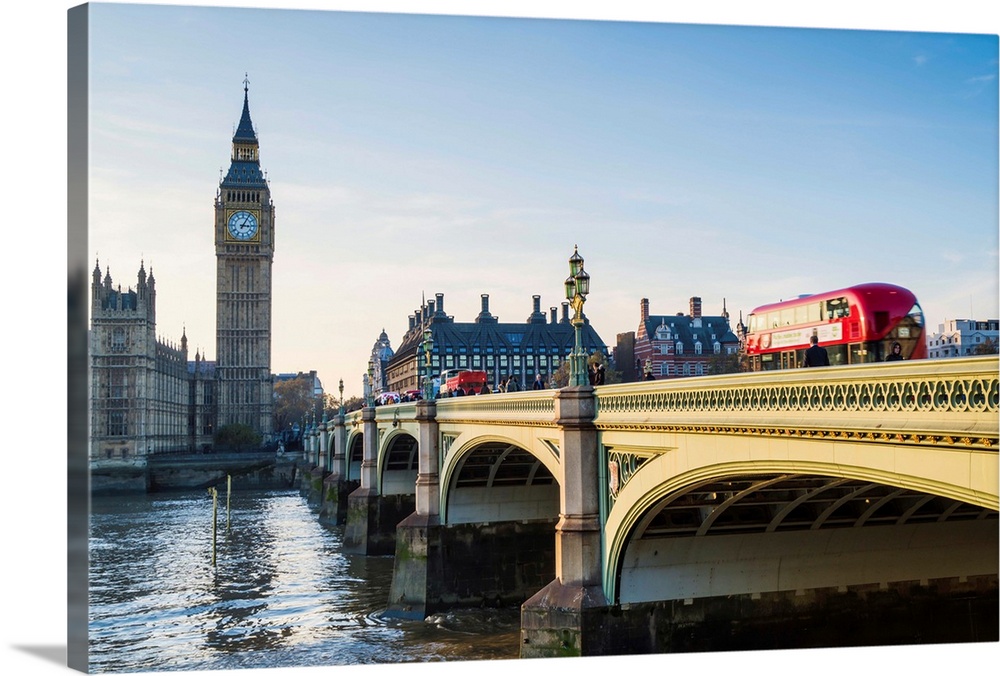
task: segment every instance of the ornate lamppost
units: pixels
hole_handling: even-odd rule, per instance
[[[423,333],[423,341],[419,349],[423,352],[424,358],[424,363],[423,368],[424,374],[422,382],[423,390],[423,399],[428,400],[433,399],[434,395],[431,375],[433,340],[431,328],[427,327]]]
[[[344,399],[343,401],[344,383],[342,377],[339,381],[339,388],[338,386],[340,398],[339,409],[339,415],[343,416],[345,412],[344,409]]]
[[[374,406],[374,363],[370,358],[368,365],[366,384],[366,405],[369,409]]]
[[[570,275],[564,282],[566,297],[574,311],[571,321],[574,331],[574,347],[570,357],[569,387],[589,385],[589,380],[587,366],[587,356],[582,346],[583,306],[589,293],[590,276],[584,269],[584,259],[579,254],[576,246],[574,246],[574,253],[569,260],[570,270]]]

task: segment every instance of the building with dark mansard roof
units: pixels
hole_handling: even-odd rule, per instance
[[[435,376],[448,369],[486,370],[489,385],[493,390],[505,378],[514,377],[523,389],[530,389],[537,373],[541,373],[547,387],[551,387],[552,375],[569,356],[574,346],[574,334],[569,315],[569,303],[563,301],[560,315],[556,307],[550,307],[548,316],[541,309],[540,295],[533,296],[532,311],[524,322],[502,322],[489,311],[489,294],[481,294],[481,312],[470,322],[458,322],[444,311],[444,293],[437,293],[435,299],[426,302],[408,318],[408,327],[399,345],[386,367],[388,390],[399,392],[419,389],[422,374],[417,365],[417,354],[423,340],[424,329],[430,327],[433,342],[431,374]],[[581,342],[587,354],[598,352],[608,357],[608,348],[585,316]]]

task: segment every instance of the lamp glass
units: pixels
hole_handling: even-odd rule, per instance
[[[579,254],[575,246],[574,253],[569,260],[571,275],[575,276],[583,269],[584,259]]]

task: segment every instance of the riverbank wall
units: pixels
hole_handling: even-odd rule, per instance
[[[296,484],[300,470],[298,454],[252,453],[203,453],[154,457],[130,463],[102,464],[92,465],[89,473],[90,495],[105,495],[145,493],[203,489],[230,481],[234,490],[293,488]]]

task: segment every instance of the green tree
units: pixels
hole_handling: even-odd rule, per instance
[[[556,388],[561,388],[566,386],[569,381],[569,358],[563,360],[559,367],[553,372],[551,380],[551,385]]]
[[[234,423],[220,428],[214,435],[214,443],[217,448],[233,450],[244,450],[260,447],[262,440],[261,435],[248,425],[240,423]]]
[[[328,419],[339,413],[340,404],[339,397],[329,394],[324,396],[324,411]],[[363,408],[365,404],[364,398],[357,396],[344,399],[344,406],[345,414]]]
[[[588,369],[599,363],[603,364],[605,368],[605,377],[604,384],[612,384],[622,382],[622,376],[621,372],[610,367],[610,364],[606,356],[601,352],[594,352],[587,358],[587,365]],[[570,361],[567,356],[552,375],[552,382],[556,388],[561,388],[566,386],[569,381],[569,367]]]
[[[991,338],[987,338],[984,342],[979,344],[974,348],[973,353],[975,355],[981,355],[998,354],[998,345]]]
[[[742,371],[740,360],[740,356],[738,353],[726,354],[713,354],[708,361],[708,374],[721,374],[738,373]]]
[[[276,383],[274,387],[275,402],[274,409],[274,430],[287,430],[291,424],[297,423],[309,415],[321,416],[321,400],[313,393],[313,381],[311,375],[299,373],[298,377]]]

